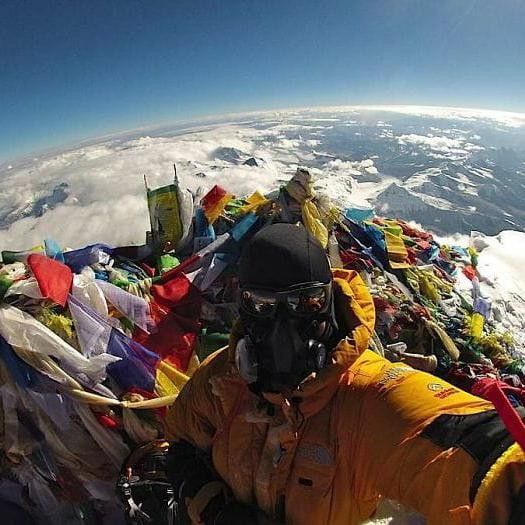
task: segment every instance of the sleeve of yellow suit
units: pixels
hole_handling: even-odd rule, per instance
[[[225,353],[221,356],[217,353],[209,357],[184,386],[175,403],[171,406],[165,419],[165,434],[167,439],[179,443],[173,444],[168,455],[168,475],[170,480],[180,493],[182,486],[186,492],[183,496],[186,511],[192,524],[200,524],[202,514],[206,512],[211,501],[218,499],[220,505],[228,500],[229,488],[210,467],[208,461],[203,461],[202,456],[193,451],[197,449],[210,453],[216,429],[216,423],[222,413],[215,404],[209,383],[210,376],[215,366],[223,361]]]
[[[210,390],[209,380],[210,376],[217,365],[227,357],[223,351],[222,355],[212,354],[196,371],[183,388],[176,401],[169,409],[164,422],[166,438],[170,440],[184,440],[202,450],[209,451],[216,431],[216,424],[220,411],[215,405],[213,396]],[[212,361],[214,366],[206,366]]]
[[[525,459],[522,449],[517,449],[492,404],[469,394],[429,374],[415,370],[401,363],[394,364],[367,350],[351,368],[342,398],[340,435],[344,437],[344,453],[349,463],[351,496],[358,501],[368,501],[378,494],[397,501],[423,514],[429,525],[463,524],[500,525],[511,523],[515,525],[524,521],[509,521],[525,482]]]

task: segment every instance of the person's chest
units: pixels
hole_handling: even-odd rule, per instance
[[[269,514],[288,523],[321,523],[326,520],[333,507],[333,497],[334,479],[344,474],[338,460],[339,455],[334,406],[329,402],[321,411],[307,419],[285,417],[279,409],[271,416],[245,408],[232,418],[227,429],[218,436],[213,445],[213,462],[220,476],[227,482],[236,498],[247,503],[254,503]],[[306,515],[309,521],[303,521]]]

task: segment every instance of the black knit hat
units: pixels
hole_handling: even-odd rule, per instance
[[[332,277],[328,260],[324,250],[320,243],[303,226],[284,223],[277,223],[262,229],[250,240],[241,253],[239,276],[241,287],[253,287],[272,290],[282,290],[298,284],[316,282],[329,283]]]

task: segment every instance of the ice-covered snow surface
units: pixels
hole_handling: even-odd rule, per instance
[[[176,163],[181,184],[194,191],[218,184],[240,196],[256,190],[269,191],[289,179],[298,166],[308,167],[317,179],[317,189],[329,195],[339,206],[373,206],[378,214],[412,220],[443,236],[461,235],[443,240],[451,244],[472,245],[480,252],[481,292],[494,301],[494,313],[503,325],[523,341],[525,317],[525,115],[472,109],[394,106],[300,109],[231,116],[190,125],[145,129],[89,141],[66,149],[0,163],[0,249],[23,250],[51,236],[64,247],[78,247],[98,241],[116,245],[142,244],[149,226],[143,179],[145,173],[152,188],[172,181],[172,163]],[[418,523],[393,507],[387,506],[376,523]],[[460,276],[459,286],[469,289],[471,282]]]
[[[436,240],[443,244],[475,248],[479,254],[479,262],[478,269],[480,276],[480,289],[482,296],[491,300],[493,319],[501,330],[509,331],[525,351],[525,232],[506,230],[494,236],[488,236],[480,232],[473,231],[470,235],[436,236]],[[472,282],[460,272],[457,276],[456,288],[467,292],[472,289]]]

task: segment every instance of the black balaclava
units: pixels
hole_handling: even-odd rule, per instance
[[[308,375],[323,368],[327,361],[327,353],[337,341],[339,336],[334,314],[332,293],[326,308],[314,315],[303,317],[294,316],[283,304],[279,304],[275,315],[270,318],[255,317],[241,307],[240,316],[245,336],[237,346],[237,364],[241,373],[254,392],[281,392],[295,389]],[[244,248],[240,260],[239,280],[241,288],[272,291],[283,291],[295,286],[316,283],[328,284],[332,282],[331,270],[324,250],[318,241],[301,225],[280,223],[266,227],[255,235]]]

